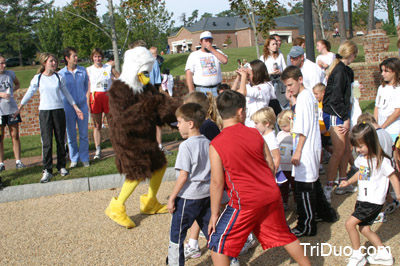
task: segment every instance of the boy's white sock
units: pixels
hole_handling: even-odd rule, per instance
[[[198,240],[194,239],[192,239],[190,238],[188,243],[190,246],[191,247],[195,249],[197,249],[199,247],[198,244]]]
[[[101,151],[101,146],[96,146],[96,151]]]
[[[160,149],[164,149],[163,148],[162,144],[160,144],[158,145]]]
[[[21,163],[21,160],[16,160],[16,164]],[[1,162],[1,164],[2,164],[2,163]]]
[[[362,257],[363,255],[361,251],[361,246],[360,248],[356,250],[354,248],[353,251],[352,256],[355,257]]]

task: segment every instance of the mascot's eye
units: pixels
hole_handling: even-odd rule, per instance
[[[144,76],[149,77],[149,72],[145,71],[142,72],[142,73]]]

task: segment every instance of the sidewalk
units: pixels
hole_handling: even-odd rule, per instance
[[[0,203],[5,202],[17,201],[59,194],[65,194],[78,192],[102,190],[107,189],[121,187],[125,179],[124,175],[116,174],[100,176],[79,178],[60,181],[55,181],[44,184],[38,183],[5,187],[0,193]],[[24,158],[22,160],[27,167],[31,167],[37,165],[41,165],[42,161],[41,156],[34,156],[36,157]],[[163,177],[163,181],[167,181],[176,180],[175,171],[173,167],[169,167]],[[164,148],[169,151],[177,150],[181,141],[173,141],[164,144]],[[114,152],[111,147],[102,150],[103,158],[114,157]],[[15,167],[15,160],[7,160],[5,163],[6,169],[11,169]],[[95,151],[90,151],[90,159],[93,159]]]

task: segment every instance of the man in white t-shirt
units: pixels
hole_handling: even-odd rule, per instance
[[[227,56],[221,51],[219,49],[215,49],[212,45],[213,39],[211,32],[205,30],[200,36],[200,41],[201,49],[190,54],[185,67],[187,84],[188,86],[189,92],[200,91],[206,93],[211,91],[216,98],[217,94],[217,86],[222,82],[222,74],[220,64],[226,64],[228,60]]]
[[[295,194],[297,205],[298,218],[296,227],[291,230],[297,236],[314,236],[317,232],[317,223],[316,216],[325,221],[329,222],[333,222],[337,220],[336,213],[325,198],[319,179],[319,166],[321,151],[321,142],[318,115],[318,103],[310,90],[306,90],[303,84],[303,78],[301,70],[295,66],[289,66],[283,72],[281,78],[287,88],[297,99],[295,111],[294,122],[292,131],[295,135],[293,142],[293,154],[291,162],[293,163],[292,175],[295,181]]]
[[[300,68],[303,76],[303,84],[305,88],[311,91],[316,84],[323,82],[323,79],[322,72],[319,66],[313,62],[309,60],[304,57],[304,50],[302,47],[298,46],[293,46],[290,51],[289,53],[291,64]]]

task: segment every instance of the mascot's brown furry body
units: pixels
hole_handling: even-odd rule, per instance
[[[150,178],[149,193],[140,197],[140,212],[146,214],[163,213],[167,212],[166,206],[159,203],[156,199],[156,195],[166,168],[166,159],[163,151],[161,151],[156,140],[156,125],[169,124],[176,121],[175,112],[178,106],[179,102],[157,91],[154,86],[149,83],[146,74],[150,72],[154,63],[154,59],[149,51],[141,46],[125,52],[123,70],[119,80],[114,81],[108,93],[110,109],[108,120],[110,129],[110,137],[116,157],[115,161],[119,172],[127,177],[118,198],[113,198],[105,212],[112,220],[125,227],[130,228],[136,226],[126,214],[125,202],[141,181]]]
[[[141,180],[151,177],[153,172],[162,168],[167,162],[163,151],[160,149],[156,140],[156,125],[168,124],[177,121],[174,114],[177,107],[177,104],[165,95],[157,92],[154,86],[149,83],[144,88],[143,93],[138,93],[134,94],[130,88],[124,82],[117,80],[113,84],[108,94],[110,109],[109,115],[110,133],[111,142],[116,155],[116,164],[119,172],[125,174],[127,179],[132,180]]]

